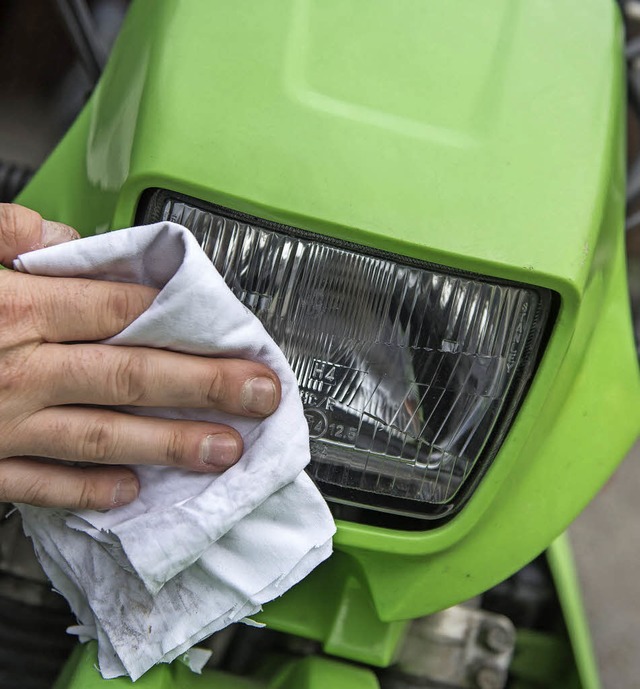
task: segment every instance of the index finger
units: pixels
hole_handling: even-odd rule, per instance
[[[56,278],[13,273],[6,276],[8,284],[3,290],[3,299],[14,304],[13,313],[21,313],[29,322],[30,329],[40,341],[57,343],[102,340],[113,336],[122,331],[149,307],[159,291],[142,285],[75,278]]]

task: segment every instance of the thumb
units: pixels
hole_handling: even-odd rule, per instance
[[[69,226],[63,224],[42,219],[37,212],[15,204],[0,204],[0,264],[11,267],[13,261],[19,254],[69,241],[78,238],[79,234]]]

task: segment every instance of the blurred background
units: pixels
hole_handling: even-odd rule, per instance
[[[93,90],[128,7],[128,0],[31,0],[27,3],[16,0],[5,0],[0,6],[0,200],[10,202],[60,140]],[[609,483],[570,529],[604,687],[609,688],[640,687],[640,655],[637,650],[640,633],[640,587],[636,574],[640,560],[637,532],[640,516],[637,496],[640,492],[640,442],[635,447]],[[640,1],[619,2],[625,19],[627,41],[626,56],[628,71],[628,203],[627,238],[629,285],[639,355],[640,353]],[[9,549],[6,536],[0,546],[0,566]],[[0,595],[10,595],[6,582],[0,581]],[[38,577],[26,564],[22,576]],[[0,615],[13,616],[12,610],[4,610]],[[2,641],[0,637],[0,666],[2,662]],[[61,610],[61,625],[67,619]],[[13,543],[11,552],[15,555],[17,545]],[[73,643],[67,636],[61,643]]]

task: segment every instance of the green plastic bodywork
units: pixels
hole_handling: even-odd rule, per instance
[[[97,646],[96,641],[77,647],[53,689],[100,689],[107,686],[111,689],[124,689],[134,686],[138,689],[211,689],[219,687],[226,689],[322,689],[343,687],[347,689],[379,689],[379,684],[375,675],[368,669],[312,655],[305,658],[276,657],[255,677],[239,677],[229,673],[207,670],[200,675],[195,675],[180,660],[168,665],[160,665],[155,667],[134,683],[128,678],[118,678],[106,681],[102,679],[97,668]]]
[[[254,215],[383,250],[478,273],[547,287],[559,294],[559,312],[537,375],[496,459],[463,511],[448,523],[432,530],[405,532],[340,521],[335,543],[336,556],[292,591],[266,607],[261,620],[276,628],[322,640],[328,652],[384,666],[393,655],[405,619],[433,612],[473,596],[500,581],[542,552],[582,509],[611,474],[640,431],[640,384],[631,331],[623,250],[624,183],[622,31],[615,4],[608,0],[506,0],[464,1],[273,0],[258,2],[135,0],[103,76],[86,109],[18,200],[89,235],[132,224],[141,194],[152,186],[170,189]]]
[[[510,668],[510,688],[515,689],[600,689],[599,682],[567,537],[561,536],[552,543],[546,554],[565,622],[555,633],[521,629],[518,633],[514,656]],[[371,670],[313,655],[302,658],[283,655],[267,656],[259,669],[247,678],[213,670],[205,670],[201,676],[194,676],[181,661],[175,661],[170,665],[157,666],[143,676],[135,685],[142,689],[196,689],[210,687],[223,687],[227,689],[322,689],[326,687],[350,689],[379,689],[378,679]],[[357,597],[348,605],[342,607],[341,618],[347,622],[338,655],[370,662],[362,653],[368,641],[374,648],[384,646],[386,641],[395,647],[402,637],[389,639],[388,630],[399,631],[400,625],[389,625],[386,635],[381,622],[371,615],[366,620],[362,612],[372,608],[369,601],[361,600],[359,606],[352,606]],[[76,649],[53,689],[100,689],[108,685],[110,689],[123,689],[133,684],[127,677],[103,681],[97,668],[97,647],[95,641]],[[332,626],[331,611],[334,607],[332,600],[325,617],[318,628],[318,620],[310,620],[303,614],[284,616],[289,620],[297,618],[302,622],[300,630],[293,628],[289,631],[318,640],[331,639],[331,634],[323,633],[322,622]],[[310,606],[297,588],[279,601],[287,601],[289,611],[297,606],[305,612]],[[375,657],[371,664],[387,666],[393,663],[390,656],[383,664]],[[330,655],[333,651],[330,640],[323,650]],[[326,588],[330,593],[332,581],[328,579]],[[316,629],[317,634],[309,634],[309,629]],[[316,614],[320,608],[312,607]]]

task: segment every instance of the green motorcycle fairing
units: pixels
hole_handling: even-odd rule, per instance
[[[66,222],[88,234],[131,225],[143,191],[159,186],[249,214],[362,245],[455,268],[552,289],[560,296],[559,312],[537,374],[500,451],[464,509],[448,523],[430,530],[406,532],[341,521],[335,541],[337,555],[284,597],[267,606],[261,619],[275,628],[313,637],[322,627],[327,651],[379,665],[389,664],[401,633],[401,621],[436,611],[483,592],[535,557],[569,524],[611,474],[639,432],[640,383],[631,333],[623,249],[624,191],[622,32],[615,4],[606,0],[487,0],[483,3],[362,0],[287,0],[267,2],[135,0],[102,78],[84,112],[18,200],[50,218]],[[376,618],[381,642],[359,652],[336,626],[351,605],[351,626]],[[320,584],[331,592],[322,600],[314,594]]]

